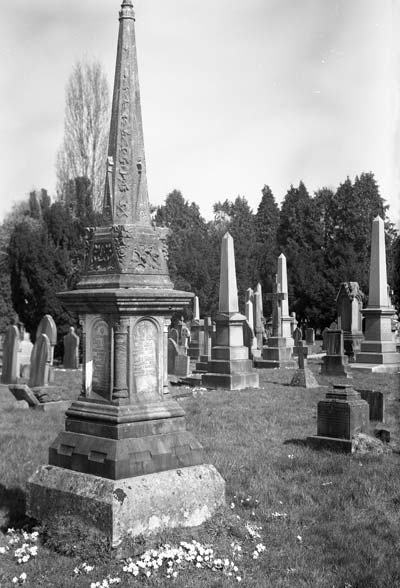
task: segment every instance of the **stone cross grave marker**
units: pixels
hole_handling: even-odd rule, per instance
[[[16,384],[17,382],[19,369],[18,368],[18,353],[20,342],[18,328],[14,325],[10,325],[6,331],[3,348],[3,360],[1,380],[2,384]]]

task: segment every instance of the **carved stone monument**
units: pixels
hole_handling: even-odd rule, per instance
[[[188,347],[187,354],[191,360],[196,361],[200,360],[201,355],[204,342],[204,321],[200,319],[200,315],[199,300],[197,296],[194,296],[193,303],[193,316],[192,320],[190,324],[190,342]]]
[[[344,351],[351,362],[354,358],[355,354],[360,351],[361,341],[363,340],[362,325],[362,314],[361,316],[363,295],[357,282],[341,282],[336,299],[336,304],[338,320],[338,328],[343,330],[344,344]]]
[[[295,367],[296,364],[292,357],[294,341],[292,337],[291,330],[292,317],[289,315],[287,274],[286,265],[286,257],[282,253],[278,259],[278,273],[274,282],[272,294],[268,294],[268,298],[272,300],[272,336],[268,338],[267,345],[263,347],[261,359],[255,359],[254,364],[256,368],[268,368]]]
[[[207,366],[207,373],[202,375],[202,385],[212,388],[225,388],[231,390],[238,390],[248,387],[259,387],[259,376],[253,369],[252,361],[248,357],[248,348],[244,345],[243,330],[246,317],[239,313],[233,240],[230,234],[226,233],[222,239],[221,248],[221,260],[219,302],[219,312],[216,319],[216,336],[211,352],[211,358]]]
[[[6,330],[3,346],[3,358],[1,380],[1,384],[16,384],[19,376],[19,361],[18,353],[20,344],[20,340],[18,328],[14,325],[10,325]]]
[[[167,269],[164,245],[151,221],[147,187],[134,26],[135,17],[131,0],[124,0],[121,7],[119,33],[103,211],[103,226],[88,231],[86,271],[76,289],[59,295],[64,304],[80,316],[83,333],[83,378],[81,395],[67,411],[65,427],[52,444],[49,451],[49,465],[40,467],[28,482],[27,512],[38,520],[54,519],[67,512],[86,529],[94,528],[108,538],[115,548],[126,536],[158,531],[165,527],[200,525],[224,502],[224,481],[213,466],[204,464],[202,447],[187,429],[184,410],[170,395],[167,379],[168,328],[172,313],[189,304],[192,294],[174,290]]]
[[[297,348],[298,364],[298,368],[295,373],[290,383],[291,386],[299,387],[312,388],[319,387],[319,384],[314,376],[312,372],[307,366],[307,348],[303,346],[303,341],[300,341]]]
[[[344,354],[343,331],[338,329],[338,330],[329,329],[327,332],[327,350],[326,355],[322,358],[323,362],[321,368],[321,374],[326,375],[348,377],[348,357]]]
[[[361,399],[360,393],[355,391],[350,385],[334,385],[332,392],[328,392],[325,400],[318,402],[317,419],[317,435],[307,439],[310,445],[317,448],[330,449],[340,451],[349,452],[353,452],[353,438],[357,433],[368,432],[369,418],[369,406],[367,402]]]
[[[365,319],[365,338],[361,345],[361,350],[356,356],[352,369],[359,369],[372,372],[396,372],[400,370],[400,354],[396,352],[396,346],[391,329],[391,323],[395,313],[388,296],[385,239],[384,220],[379,216],[374,219],[372,226],[371,256],[370,263],[368,306],[362,310],[362,314]]]

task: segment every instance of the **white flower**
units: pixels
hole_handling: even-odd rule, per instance
[[[236,580],[239,582],[241,582],[242,579],[241,576],[236,576]]]
[[[302,537],[299,535],[297,535],[296,539],[300,542],[302,542]]]

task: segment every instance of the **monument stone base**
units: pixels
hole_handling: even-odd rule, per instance
[[[297,369],[290,383],[290,386],[299,387],[309,388],[313,388],[320,387],[320,385],[309,368],[305,367],[304,369]]]
[[[285,337],[269,337],[267,345],[262,348],[262,358],[254,360],[254,366],[259,369],[262,368],[295,368],[297,362],[292,358],[293,350],[293,346],[288,344],[288,339]],[[294,340],[290,339],[291,343]]]
[[[113,480],[49,465],[40,467],[29,480],[27,486],[27,515],[43,522],[53,522],[57,516],[68,516],[81,523],[87,529],[94,529],[110,541],[112,548],[118,547],[126,537],[159,532],[163,529],[198,526],[211,517],[219,507],[223,506],[225,501],[225,482],[214,466],[205,464],[118,480]]]

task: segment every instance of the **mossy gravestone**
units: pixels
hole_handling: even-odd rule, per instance
[[[63,340],[64,346],[64,351],[63,364],[65,369],[77,369],[79,366],[79,337],[76,335],[74,327],[70,327],[68,334],[64,336]]]

